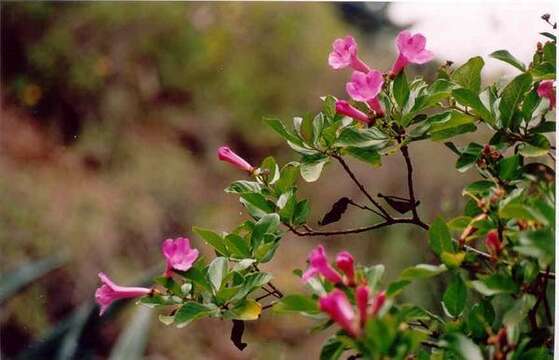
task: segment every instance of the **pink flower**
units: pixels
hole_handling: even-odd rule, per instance
[[[240,169],[251,173],[254,171],[254,167],[245,160],[232,151],[229,147],[225,146],[221,146],[218,150],[218,157],[220,160],[228,162]]]
[[[377,315],[383,306],[386,300],[386,295],[385,291],[381,291],[374,297],[371,306],[371,314],[373,315]]]
[[[485,240],[485,244],[488,249],[493,257],[497,257],[503,249],[503,245],[499,237],[497,230],[492,230],[487,233],[487,236]]]
[[[543,80],[545,81],[541,81],[537,89],[537,92],[538,96],[547,98],[549,100],[551,109],[555,108],[556,104],[556,90],[554,82],[554,80]]]
[[[350,117],[358,121],[362,122],[366,124],[370,124],[371,120],[367,115],[354,107],[344,100],[336,100],[336,112],[339,114]]]
[[[399,50],[399,55],[390,72],[391,77],[394,77],[399,74],[408,63],[423,64],[432,60],[434,56],[433,53],[425,48],[426,40],[425,36],[419,33],[413,35],[408,31],[401,31],[396,38],[396,44]]]
[[[302,277],[303,281],[308,281],[310,278],[320,274],[329,281],[335,284],[339,283],[343,280],[340,275],[329,263],[323,246],[319,244],[316,248],[311,251],[308,258],[309,264],[309,268],[305,272]]]
[[[353,72],[351,79],[351,81],[346,84],[346,89],[348,93],[354,100],[358,101],[367,102],[370,107],[376,112],[378,116],[383,116],[384,112],[378,100],[378,96],[382,89],[384,81],[382,73],[376,70],[374,70],[367,73],[357,72]]]
[[[323,296],[319,299],[319,306],[322,311],[327,313],[340,327],[353,336],[358,336],[360,330],[356,321],[356,317],[352,307],[345,293],[338,289],[334,289],[331,293]]]
[[[364,325],[368,316],[368,302],[370,293],[370,289],[365,285],[360,285],[356,290],[356,299],[357,307],[359,311],[360,319],[360,323],[362,327]]]
[[[112,302],[120,299],[140,297],[151,293],[152,290],[148,288],[138,287],[130,287],[118,286],[109,279],[108,276],[101,272],[98,275],[102,282],[102,285],[96,290],[95,295],[96,302],[101,306],[100,315],[104,313]]]
[[[354,283],[354,260],[351,254],[347,251],[343,251],[338,253],[336,259],[336,265],[346,276],[349,284]]]
[[[162,247],[162,252],[166,259],[167,265],[165,275],[170,276],[173,269],[182,271],[186,271],[192,267],[192,265],[199,255],[199,250],[190,248],[190,240],[187,238],[177,238],[176,240],[168,239],[163,242]]]
[[[358,47],[356,42],[352,36],[347,36],[344,38],[340,38],[335,40],[332,45],[332,51],[329,55],[328,62],[333,69],[341,69],[350,66],[356,71],[367,72],[369,71],[369,67],[357,56]]]

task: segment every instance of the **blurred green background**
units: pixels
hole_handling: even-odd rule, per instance
[[[286,119],[321,109],[320,96],[330,94],[345,98],[344,83],[350,71],[333,72],[326,63],[332,40],[351,33],[359,40],[361,57],[375,68],[388,69],[396,55],[392,39],[399,30],[385,15],[390,4],[260,3],[76,3],[2,2],[2,107],[0,115],[0,272],[5,275],[27,264],[56,255],[64,256],[65,262],[3,301],[0,315],[1,353],[9,359],[45,344],[61,329],[75,329],[73,341],[54,342],[47,358],[108,358],[113,348],[126,346],[126,336],[145,345],[146,359],[301,359],[316,355],[327,334],[310,334],[311,321],[265,313],[258,322],[249,323],[245,337],[250,346],[241,353],[229,342],[230,323],[214,319],[199,321],[181,330],[158,323],[156,315],[139,311],[133,306],[86,327],[63,327],[87,316],[97,282],[97,272],[106,271],[117,283],[134,284],[151,271],[163,271],[159,246],[165,238],[189,235],[204,254],[212,255],[190,232],[192,224],[227,231],[247,216],[235,197],[223,193],[223,188],[241,174],[216,159],[216,148],[224,143],[255,164],[271,153],[283,163],[297,158],[260,120],[266,114]],[[286,235],[275,259],[263,269],[274,273],[276,285],[291,292],[305,289],[290,270],[304,267],[308,251],[321,240],[331,255],[344,247],[366,264],[387,263],[387,277],[392,280],[404,266],[435,260],[426,248],[426,234],[408,225],[402,226],[342,238],[304,239]],[[413,144],[410,150],[416,166],[416,190],[422,215],[429,222],[441,212],[448,217],[458,213],[462,207],[461,188],[473,175],[453,171],[454,156],[439,144]],[[317,184],[301,184],[301,191],[311,199],[313,226],[341,195],[363,200],[360,193],[334,163]],[[373,169],[351,161],[359,177],[375,192],[406,196],[403,158],[394,156],[383,159],[384,167]],[[433,285],[412,287],[403,295],[439,313],[442,309],[433,300],[440,288]],[[351,209],[342,221],[328,228],[364,225],[372,220],[368,215]],[[411,68],[411,75],[420,70],[429,77],[444,59],[420,68]],[[475,138],[484,143],[483,133],[461,137],[459,144]],[[26,354],[27,359],[47,356]]]

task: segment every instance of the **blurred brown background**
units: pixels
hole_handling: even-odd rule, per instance
[[[21,352],[43,344],[90,303],[97,284],[97,272],[105,271],[121,284],[138,282],[156,266],[163,270],[159,246],[165,238],[189,235],[204,254],[212,256],[210,250],[191,234],[192,224],[227,231],[247,217],[237,199],[224,193],[223,188],[241,174],[216,159],[215,149],[224,143],[255,164],[271,153],[283,164],[297,157],[260,119],[265,115],[275,115],[290,123],[291,117],[320,110],[322,95],[344,96],[344,83],[350,71],[333,72],[326,64],[332,40],[351,33],[359,40],[361,56],[373,67],[388,70],[395,55],[393,37],[403,27],[387,15],[391,4],[171,3],[74,3],[2,2],[0,149],[0,272],[4,275],[37,261],[63,255],[64,263],[3,301],[0,315],[1,351],[6,358],[47,356]],[[316,356],[326,334],[310,334],[311,321],[265,313],[260,320],[249,324],[245,337],[250,346],[241,354],[229,341],[230,322],[205,319],[181,330],[158,323],[155,314],[144,316],[135,306],[127,306],[124,310],[87,330],[77,327],[75,341],[55,342],[48,358],[107,358],[132,323],[147,331],[130,334],[149,359],[301,359]],[[426,247],[426,234],[406,224],[392,228],[348,237],[304,239],[286,235],[275,259],[263,268],[274,273],[276,284],[288,291],[305,291],[291,270],[304,267],[308,251],[321,240],[331,255],[343,248],[352,251],[361,263],[387,263],[387,279],[394,279],[402,267],[434,260]],[[410,149],[416,168],[416,190],[423,218],[429,222],[440,212],[449,219],[462,208],[461,187],[474,176],[453,171],[454,157],[442,144],[413,144]],[[315,185],[301,184],[301,191],[311,199],[313,226],[341,195],[362,201],[362,196],[340,169],[333,163]],[[372,192],[406,196],[403,158],[391,155],[376,169],[352,162],[358,174]],[[439,289],[435,286],[414,286],[403,295],[440,313],[440,305],[432,300]],[[368,224],[372,219],[365,213],[352,210],[331,229]],[[443,59],[419,68],[411,68],[410,76],[421,70],[429,78]],[[458,145],[474,139],[483,143],[487,138],[479,134],[460,137]]]

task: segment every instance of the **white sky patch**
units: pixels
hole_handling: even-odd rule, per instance
[[[388,15],[392,21],[398,25],[408,27],[410,31],[423,33],[427,38],[427,48],[435,53],[440,60],[451,60],[460,65],[471,57],[479,55],[483,57],[486,63],[484,70],[486,74],[497,72],[506,75],[513,75],[519,72],[516,68],[487,56],[495,50],[505,49],[527,65],[529,64],[537,42],[545,42],[547,38],[540,36],[540,32],[554,32],[549,24],[545,23],[541,18],[544,13],[548,13],[552,15],[551,21],[557,21],[555,7],[552,2],[535,1],[517,2],[450,2],[443,3],[431,2],[400,2],[392,3],[388,8]]]

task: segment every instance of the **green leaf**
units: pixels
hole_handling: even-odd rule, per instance
[[[268,283],[272,279],[272,275],[268,273],[262,272],[258,272],[247,275],[240,291],[236,293],[234,297],[230,301],[234,303],[245,298],[247,296],[253,291]]]
[[[347,146],[346,150],[349,155],[359,160],[363,161],[372,166],[377,167],[381,165],[381,157],[375,147],[370,148],[348,147]]]
[[[525,143],[523,143],[519,149],[520,154],[526,157],[534,157],[543,156],[547,155],[547,154],[550,149],[551,145],[547,137],[543,135],[539,134],[533,134],[529,140]]]
[[[374,127],[364,129],[353,127],[345,127],[341,132],[339,137],[336,142],[336,146],[348,146],[364,148],[374,147],[378,148],[382,148],[388,141],[388,137],[378,129]]]
[[[401,292],[404,288],[408,286],[411,282],[410,280],[401,280],[394,282],[389,285],[386,291],[386,295],[391,297],[395,296]]]
[[[472,334],[475,339],[480,339],[486,337],[486,329],[491,328],[495,318],[495,313],[493,308],[490,302],[485,300],[473,305],[472,309],[469,313],[467,319],[467,325]]]
[[[246,321],[257,320],[262,312],[262,305],[252,299],[245,299],[227,312],[224,316],[229,319],[233,319]]]
[[[429,229],[429,244],[434,253],[439,256],[444,251],[452,253],[454,252],[454,246],[452,242],[452,238],[449,230],[445,222],[441,217],[437,217],[432,223]]]
[[[223,257],[216,257],[210,264],[208,268],[208,278],[213,288],[216,292],[220,289],[223,280],[227,274],[228,267],[227,264],[227,259]]]
[[[462,153],[458,159],[455,166],[459,172],[464,172],[474,166],[478,158],[480,153],[483,148],[484,147],[480,145],[475,143],[469,143],[462,151]]]
[[[447,267],[442,264],[438,266],[426,264],[420,264],[415,266],[404,269],[401,273],[399,278],[402,280],[407,280],[424,279],[432,277],[440,274],[447,271]]]
[[[17,293],[21,289],[49,272],[62,266],[66,261],[65,257],[58,255],[54,255],[47,258],[21,266],[15,270],[11,272],[3,274],[0,279],[0,303],[3,303],[7,299]]]
[[[264,122],[268,125],[282,137],[286,140],[300,147],[304,147],[304,144],[300,138],[291,132],[287,130],[283,124],[279,119],[273,118],[268,118],[264,117]]]
[[[297,205],[294,212],[293,219],[293,223],[297,225],[306,223],[308,217],[310,213],[310,208],[308,200],[305,199],[297,203]]]
[[[134,315],[118,338],[111,352],[109,359],[112,360],[132,360],[144,358],[144,355],[147,343],[151,320],[153,315],[151,309],[144,307],[138,307]]]
[[[275,208],[275,205],[260,194],[256,193],[245,193],[240,195],[240,199],[241,203],[246,207],[250,214],[257,218],[261,218],[267,214],[274,212]]]
[[[394,341],[396,337],[397,331],[393,318],[387,317],[380,318],[376,317],[367,322],[365,326],[366,338],[366,342],[371,342],[375,349],[380,353],[387,354]]]
[[[263,241],[265,234],[274,234],[276,231],[280,223],[280,219],[279,214],[273,213],[271,214],[267,214],[262,217],[256,224],[252,233],[251,239],[251,243],[253,248],[257,248],[259,244]]]
[[[484,278],[480,280],[471,281],[472,287],[483,295],[488,296],[492,296],[498,294],[505,294],[516,293],[518,290],[518,286],[514,282],[510,276],[498,273]]]
[[[522,113],[525,121],[528,122],[533,118],[533,114],[536,109],[541,102],[541,98],[538,95],[536,89],[533,89],[533,90],[529,92],[527,96],[525,98],[522,104]]]
[[[194,302],[186,302],[177,312],[175,316],[175,322],[178,327],[183,327],[187,325],[192,321],[204,317],[209,316],[215,309],[206,305]]]
[[[445,311],[452,317],[456,318],[461,315],[464,310],[466,304],[467,296],[467,291],[466,286],[459,273],[455,273],[450,282],[443,296],[443,303]]]
[[[443,251],[440,256],[442,262],[449,268],[456,268],[460,266],[463,262],[465,259],[466,253],[464,252],[451,253],[444,251]]]
[[[543,50],[543,58],[544,62],[547,62],[551,64],[555,67],[556,65],[556,46],[555,42],[548,42],[544,45]]]
[[[379,284],[382,277],[384,273],[385,269],[384,265],[377,265],[373,266],[367,267],[364,269],[364,273],[367,280],[367,284],[370,290],[374,292],[378,290]]]
[[[489,110],[485,107],[479,98],[477,94],[470,90],[465,88],[458,88],[460,89],[453,90],[452,93],[456,100],[462,105],[467,106],[471,108],[485,121],[490,124],[494,123],[493,117]]]
[[[225,190],[225,192],[230,193],[236,193],[240,194],[245,193],[251,193],[260,192],[262,189],[262,185],[256,182],[243,180],[239,180],[234,182],[228,186]]]
[[[451,76],[451,79],[460,85],[470,90],[476,94],[478,94],[480,90],[481,80],[481,71],[484,65],[484,60],[480,57],[475,57],[470,59],[463,65],[454,71]]]
[[[520,61],[513,56],[509,51],[505,50],[499,50],[490,54],[489,56],[507,63],[513,66],[523,72],[527,71],[526,70],[526,66]]]
[[[242,237],[237,234],[228,234],[225,238],[225,242],[230,254],[235,257],[240,258],[247,258],[251,256],[251,253],[248,241]]]
[[[275,184],[275,188],[278,193],[283,193],[295,186],[298,177],[299,171],[299,163],[294,162],[290,162],[283,167],[280,172],[280,177]]]
[[[536,220],[536,217],[533,212],[528,205],[522,203],[510,202],[499,209],[499,216],[506,219],[532,220]]]
[[[213,247],[216,251],[222,255],[228,256],[230,254],[227,250],[226,245],[224,239],[220,235],[216,233],[211,230],[194,226],[192,230],[208,244]]]
[[[478,128],[474,125],[475,118],[457,111],[449,111],[449,115],[438,121],[431,124],[430,133],[432,141],[440,141],[465,133],[474,131]]]
[[[279,168],[275,160],[272,156],[267,156],[262,162],[260,168],[266,172],[267,174],[268,183],[270,184],[274,184],[279,178],[280,177],[280,173]]]
[[[503,128],[509,128],[511,123],[512,118],[517,109],[518,105],[522,100],[525,93],[530,89],[532,82],[532,76],[526,72],[514,78],[503,90],[499,107],[501,118],[501,124]]]
[[[508,327],[515,326],[519,324],[524,320],[528,313],[534,306],[536,302],[536,298],[530,294],[523,294],[521,298],[515,301],[513,307],[504,314],[503,320],[503,324]]]
[[[555,249],[554,242],[554,234],[550,228],[542,228],[542,229],[523,231],[519,233],[519,240],[520,246],[514,247],[514,250],[524,255],[537,258],[541,267],[545,267],[553,262]]]
[[[319,179],[324,165],[328,162],[329,158],[325,155],[320,154],[315,156],[304,156],[301,162],[300,167],[300,171],[301,175],[305,181],[309,182],[313,182]]]
[[[504,180],[512,180],[516,178],[519,174],[520,168],[520,162],[521,160],[519,155],[513,155],[513,156],[500,160],[498,164],[499,173],[499,177]]]
[[[295,312],[309,314],[316,314],[320,312],[318,308],[317,301],[307,296],[298,294],[294,294],[285,296],[277,303],[273,307],[274,311],[280,313]]]
[[[464,335],[459,333],[452,333],[445,336],[445,340],[449,349],[458,354],[460,359],[467,360],[484,360],[483,356],[478,346],[470,339]]]
[[[464,193],[468,193],[476,195],[481,194],[487,194],[497,185],[492,181],[485,180],[481,180],[470,184],[464,189]]]
[[[337,337],[330,337],[323,346],[320,353],[319,360],[338,360],[344,352],[345,347],[344,343],[340,341]]]
[[[395,79],[393,83],[393,89],[392,89],[394,97],[400,109],[404,108],[408,100],[410,94],[410,90],[408,84],[406,76],[404,71],[401,71]]]

